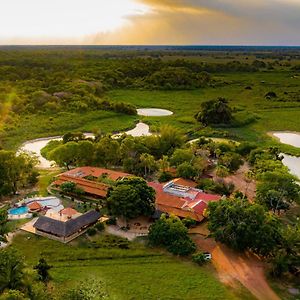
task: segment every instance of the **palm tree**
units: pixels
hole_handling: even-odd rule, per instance
[[[147,153],[143,153],[140,158],[140,160],[143,167],[144,165],[144,176],[146,177],[148,172],[149,172],[155,169],[156,167],[156,162],[153,156]]]
[[[165,170],[168,170],[170,166],[170,164],[168,160],[168,156],[164,155],[163,156],[159,161],[160,169],[162,173],[163,171],[163,173],[167,171]]]

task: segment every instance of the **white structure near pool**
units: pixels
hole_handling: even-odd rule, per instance
[[[56,197],[51,196],[49,197],[38,197],[28,198],[24,199],[16,204],[15,207],[8,210],[8,219],[11,220],[23,219],[27,218],[31,218],[33,212],[44,211],[50,210],[58,212],[65,208],[64,207],[61,203],[61,200]]]

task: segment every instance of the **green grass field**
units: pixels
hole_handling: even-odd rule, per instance
[[[20,121],[18,126],[8,127],[3,137],[3,141],[6,148],[13,149],[21,145],[25,141],[37,138],[60,135],[70,131],[77,131],[90,132],[101,129],[102,132],[116,132],[120,130],[125,130],[128,128],[133,127],[136,117],[127,115],[104,111],[93,111],[95,112],[79,113],[61,113],[54,115],[48,115],[44,114],[38,115],[27,115]]]
[[[51,270],[53,293],[57,296],[68,289],[89,278],[98,278],[105,282],[112,299],[198,299],[225,299],[253,299],[245,290],[232,291],[221,284],[215,276],[214,271],[210,265],[200,267],[188,261],[182,261],[177,258],[159,251],[149,249],[139,243],[130,243],[130,249],[120,249],[115,246],[109,247],[103,240],[103,235],[95,239],[102,241],[103,247],[98,249],[88,248],[89,244],[84,237],[67,245],[40,237],[23,233],[16,236],[12,245],[24,256],[27,264],[28,271],[32,273],[32,268],[41,256],[45,257],[49,264],[53,266]]]
[[[166,117],[138,117],[102,111],[98,111],[83,113],[60,113],[56,115],[29,115],[20,120],[20,125],[7,128],[3,138],[5,148],[15,148],[23,142],[30,139],[63,134],[69,131],[87,131],[100,130],[104,132],[116,132],[131,128],[138,119],[145,121],[154,127],[164,124],[170,124],[180,128],[185,132],[192,132],[201,135],[201,125],[195,122],[194,115],[199,111],[201,102],[219,97],[225,97],[230,101],[230,105],[237,110],[236,119],[245,125],[232,128],[220,128],[220,136],[225,131],[235,140],[246,140],[260,143],[263,146],[274,145],[281,146],[278,142],[268,136],[266,132],[280,130],[300,131],[299,113],[300,109],[300,102],[285,102],[268,100],[264,97],[267,92],[272,91],[277,92],[278,98],[285,97],[284,92],[299,92],[300,77],[294,77],[291,71],[274,71],[270,72],[240,73],[214,74],[214,86],[195,90],[171,91],[125,90],[114,90],[107,93],[111,101],[121,101],[131,103],[139,107],[154,107],[172,110],[174,115]],[[281,145],[282,151],[300,155],[300,151],[292,147]],[[245,86],[251,86],[253,90],[246,90]]]

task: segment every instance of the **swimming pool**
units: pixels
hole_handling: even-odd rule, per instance
[[[19,215],[26,214],[28,212],[28,208],[25,206],[20,206],[22,207],[14,208],[10,209],[8,212],[9,214],[14,215]]]

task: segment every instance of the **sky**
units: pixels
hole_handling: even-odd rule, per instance
[[[300,0],[0,0],[0,44],[83,44],[110,45],[114,44],[155,45],[300,45]]]

